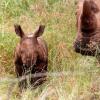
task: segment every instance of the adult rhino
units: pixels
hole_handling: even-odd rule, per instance
[[[100,49],[100,0],[80,0],[77,5],[76,18],[77,16],[77,34],[74,44],[74,48],[77,53],[79,53],[83,55],[94,56],[99,54],[100,52],[99,47]]]

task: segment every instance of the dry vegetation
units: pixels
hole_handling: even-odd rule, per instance
[[[75,14],[75,1],[73,0],[1,0],[0,7],[0,100],[100,100],[100,82],[99,77],[100,73],[100,69],[95,58],[93,57],[85,57],[75,53],[73,50],[73,42],[75,38],[76,33],[76,29],[75,25],[76,21]],[[42,23],[46,25],[45,33],[44,33],[43,37],[47,42],[49,50],[49,63],[48,70],[49,74],[46,82],[41,86],[35,89],[31,90],[31,87],[22,93],[20,93],[18,87],[18,83],[15,76],[13,59],[14,59],[13,55],[14,49],[19,40],[19,39],[15,34],[13,26],[15,22],[16,23],[21,24],[26,33],[33,32],[36,27],[40,24]],[[53,73],[59,73],[57,74],[53,75],[55,74]]]

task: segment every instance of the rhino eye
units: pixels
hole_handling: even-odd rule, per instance
[[[99,9],[97,5],[92,1],[90,1],[91,6],[91,10],[95,13],[98,13],[99,11]]]
[[[96,7],[91,7],[91,8],[94,13],[98,13],[99,11],[100,10]]]
[[[77,11],[76,10],[75,15],[77,15]]]
[[[21,55],[22,54],[25,52],[21,51]]]

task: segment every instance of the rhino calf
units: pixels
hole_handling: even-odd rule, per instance
[[[82,55],[95,56],[95,55],[100,53],[100,49],[99,51],[100,45],[100,0],[80,0],[77,5],[77,10],[76,14],[77,20],[77,34],[74,44],[74,48],[76,52],[82,54]]]
[[[15,70],[18,78],[22,78],[21,77],[24,76],[23,78],[25,78],[27,74],[28,75],[32,77],[30,78],[29,79],[29,83],[34,86],[37,86],[43,83],[43,82],[46,78],[46,75],[43,75],[46,73],[48,64],[48,51],[46,43],[40,36],[43,34],[45,26],[44,25],[40,25],[34,33],[34,35],[25,35],[25,34],[20,25],[14,25],[16,34],[20,37],[20,42],[16,47],[15,52],[14,56],[15,54]],[[19,82],[19,86],[22,88],[26,88],[28,86],[27,79],[24,79],[23,80]],[[36,74],[36,76],[33,75]]]

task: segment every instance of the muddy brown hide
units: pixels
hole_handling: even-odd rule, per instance
[[[76,12],[77,26],[77,34],[74,44],[74,48],[76,52],[81,54],[84,55],[95,56],[95,55],[100,53],[100,49],[99,51],[100,45],[100,0],[79,0],[77,6]]]
[[[22,29],[20,25],[14,25],[16,34],[20,37],[20,43],[16,46],[15,53],[15,67],[16,73],[18,78],[22,78],[24,80],[20,80],[19,84],[21,88],[25,88],[28,87],[28,83],[34,86],[37,86],[43,83],[43,82],[46,78],[46,75],[43,75],[47,72],[48,58],[48,52],[46,42],[42,39],[41,35],[43,34],[45,26],[44,25],[40,25],[34,33],[34,35],[25,35],[25,34]],[[25,79],[26,77],[27,75],[27,79]]]

